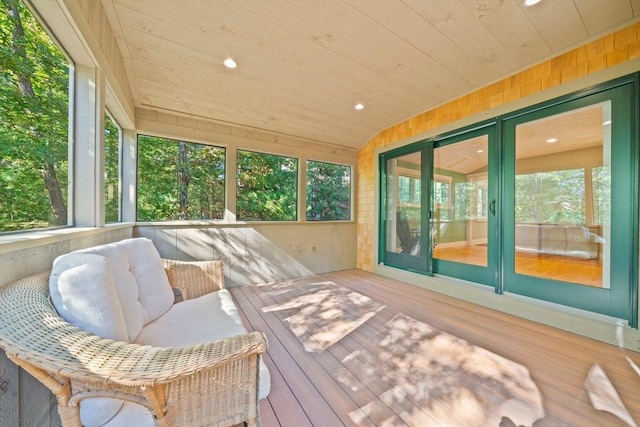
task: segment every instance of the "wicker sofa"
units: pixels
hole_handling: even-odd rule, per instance
[[[57,258],[51,271],[33,275],[0,288],[0,344],[9,358],[47,386],[56,396],[63,426],[173,426],[232,425],[245,422],[249,425],[259,425],[258,400],[268,394],[270,386],[269,372],[260,357],[267,347],[265,336],[258,332],[246,332],[230,294],[225,290],[221,261],[186,262],[163,260],[149,239],[136,238],[77,251]],[[176,301],[174,288],[181,297]]]

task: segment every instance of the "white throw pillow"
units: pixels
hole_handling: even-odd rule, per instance
[[[92,254],[70,253],[59,257],[54,261],[49,283],[52,301],[59,314],[68,322],[84,330],[101,337],[123,341],[128,341],[127,329],[113,279],[109,260],[102,256]]]
[[[61,317],[70,323],[86,331],[105,338],[121,341],[128,341],[127,329],[113,279],[109,259],[99,255],[73,252],[59,257],[54,261],[49,283],[52,302]],[[124,402],[120,400],[108,398],[91,398],[80,401],[80,416],[82,424],[87,427],[101,426],[115,416],[121,408]]]

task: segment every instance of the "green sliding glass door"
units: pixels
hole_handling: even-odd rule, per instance
[[[496,153],[495,124],[483,128],[467,131],[463,133],[434,141],[433,154],[431,216],[433,272],[496,287],[498,260],[496,247],[497,241],[496,227],[497,215],[497,178],[495,164]]]
[[[380,255],[383,264],[428,274],[434,273],[451,276],[496,287],[498,266],[496,222],[499,216],[496,207],[497,178],[495,164],[496,153],[495,146],[495,124],[490,124],[400,150],[386,153],[380,159],[382,183],[381,235],[385,238]]]
[[[505,175],[504,208],[504,291],[514,293],[629,320],[633,312],[632,295],[636,278],[637,155],[633,133],[634,119],[633,84],[630,82],[608,90],[526,113],[504,121],[504,170]]]
[[[380,256],[384,263],[388,265],[422,273],[430,274],[430,264],[429,259],[430,249],[427,244],[428,238],[428,211],[428,191],[429,149],[417,147],[410,151],[393,152],[381,157],[381,193],[384,200],[383,204],[384,208],[381,212],[381,234],[384,238],[384,243],[381,247]]]

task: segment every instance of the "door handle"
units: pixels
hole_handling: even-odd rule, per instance
[[[489,210],[494,217],[495,215],[495,207],[496,201],[494,198],[489,204]]]

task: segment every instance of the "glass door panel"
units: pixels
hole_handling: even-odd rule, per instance
[[[609,288],[609,266],[611,242],[609,221],[611,204],[611,102],[601,103],[517,125],[515,131],[515,272],[524,275],[563,281],[585,286]]]
[[[433,208],[433,258],[487,267],[488,227],[488,216],[489,210],[487,168],[488,162],[488,135],[484,135],[457,143],[438,147],[434,151]]]
[[[423,272],[428,272],[426,252],[423,242],[426,238],[421,231],[426,229],[426,215],[424,215],[423,202],[426,195],[422,191],[424,186],[423,161],[424,154],[421,150],[410,153],[386,159],[385,164],[385,223],[385,249],[384,260],[386,264],[411,270]]]
[[[474,130],[435,142],[433,152],[432,197],[432,217],[431,215],[433,272],[497,287],[497,262],[495,246],[496,201],[494,167],[490,167],[490,141],[493,137],[495,126]]]
[[[633,83],[624,83],[609,89],[505,119],[503,128],[504,144],[503,248],[503,282],[505,291],[628,320],[633,325],[637,308],[634,295],[637,278],[637,159],[634,114]]]

